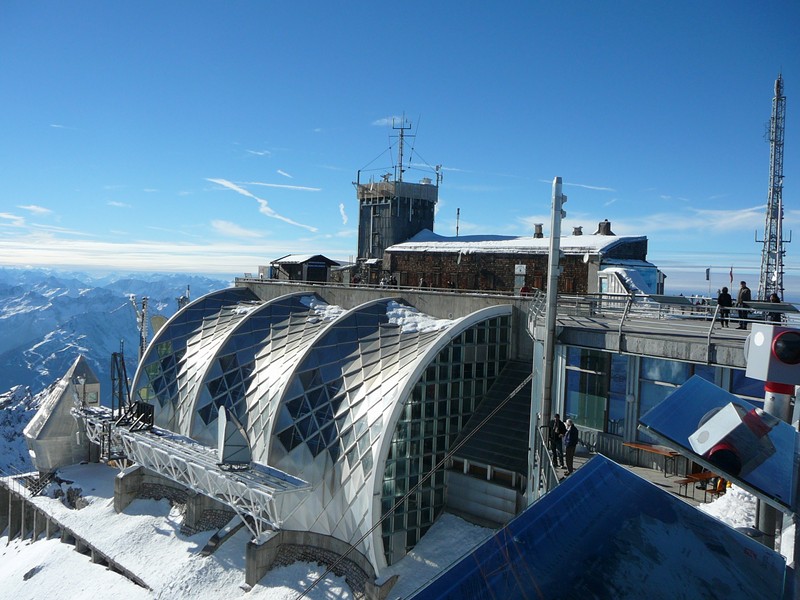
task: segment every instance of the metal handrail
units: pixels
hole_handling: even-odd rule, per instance
[[[731,328],[722,328],[721,323],[721,308],[713,301],[706,300],[702,303],[692,303],[690,298],[676,297],[671,302],[670,297],[626,294],[590,294],[586,295],[562,295],[558,297],[557,316],[563,325],[565,320],[572,319],[605,320],[605,326],[613,328],[617,336],[618,349],[625,333],[642,327],[648,321],[653,323],[669,321],[669,332],[706,339],[706,361],[710,360],[712,344],[724,340],[736,342],[734,331],[740,323],[750,324],[767,321],[770,313],[780,313],[784,324],[800,322],[800,315],[785,306],[795,308],[795,304],[785,303],[783,308],[776,306],[774,310],[767,311],[762,305],[757,308],[731,306],[729,320]],[[546,308],[534,300],[529,308],[529,333],[533,338],[535,325],[543,318]]]
[[[531,470],[532,493],[534,501],[541,497],[559,485],[560,481],[547,444],[547,438],[541,431],[549,426],[545,424],[539,425],[540,417],[537,413],[536,420],[536,425],[533,430]]]

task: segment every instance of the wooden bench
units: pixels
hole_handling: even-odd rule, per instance
[[[664,467],[663,471],[666,478],[668,474],[667,464],[670,460],[677,476],[676,458],[681,455],[678,452],[665,447],[642,443],[634,442],[624,442],[623,446],[636,451],[637,455],[637,466],[638,464],[638,453],[642,451],[663,456],[664,458]]]
[[[688,489],[691,484],[692,488],[692,498],[695,498],[695,484],[715,478],[717,475],[706,470],[705,472],[690,474],[684,478],[673,481],[679,486],[678,494],[681,495],[681,489],[685,490],[684,496],[688,497]]]

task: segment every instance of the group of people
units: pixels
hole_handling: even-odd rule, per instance
[[[560,416],[557,412],[553,417],[549,424],[548,436],[550,449],[554,468],[563,467],[565,477],[574,472],[574,457],[579,438],[579,431],[571,419],[567,418],[566,421],[561,421]]]
[[[735,305],[738,309],[738,314],[739,322],[737,328],[747,330],[748,311],[746,309],[746,303],[752,301],[752,294],[745,281],[741,281]],[[729,327],[730,312],[733,305],[733,299],[727,287],[723,287],[718,295],[717,302],[720,308],[720,321],[722,327]],[[769,312],[767,315],[767,321],[780,323],[782,319],[782,312]],[[782,302],[776,293],[772,293],[769,298],[769,302],[774,303]]]

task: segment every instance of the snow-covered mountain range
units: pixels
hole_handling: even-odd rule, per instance
[[[169,317],[178,309],[177,299],[189,291],[192,298],[232,285],[231,281],[217,280],[197,275],[179,274],[148,274],[105,276],[34,269],[0,269],[0,393],[18,385],[35,395],[63,375],[78,355],[83,353],[100,380],[103,404],[111,402],[110,365],[112,353],[124,351],[128,377],[133,377],[136,366],[139,337],[135,303],[141,310],[141,298],[148,297],[148,314]]]

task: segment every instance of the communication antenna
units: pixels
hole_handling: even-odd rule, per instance
[[[142,297],[141,304],[141,310],[139,309],[135,295],[130,295],[129,297],[135,312],[137,319],[137,326],[139,333],[139,350],[138,359],[141,361],[145,353],[147,345],[147,323],[148,297]]]
[[[784,141],[786,98],[783,92],[783,76],[779,74],[775,82],[775,95],[773,99],[769,131],[770,151],[770,177],[764,233],[759,285],[757,298],[762,301],[768,301],[771,294],[775,292],[782,301],[784,289],[783,283],[785,244],[792,241],[783,239],[782,223],[783,219],[783,205],[782,198]]]
[[[398,130],[399,132],[398,164],[398,173],[395,179],[399,182],[402,182],[405,169],[403,165],[404,155],[403,157],[404,149],[404,132],[411,129],[411,124],[405,119],[405,115],[403,114],[402,120],[399,126],[397,125],[394,116],[392,122],[393,129]]]

